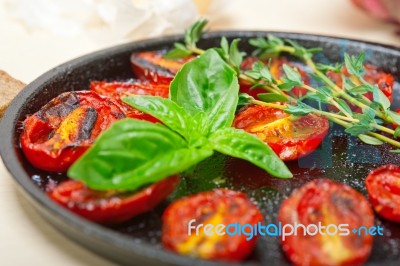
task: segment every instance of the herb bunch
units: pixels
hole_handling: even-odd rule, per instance
[[[261,59],[253,65],[251,70],[241,71],[240,66],[245,54],[238,49],[239,38],[234,40],[229,44],[225,37],[221,41],[221,47],[216,49],[224,60],[237,71],[240,79],[252,85],[252,88],[261,87],[267,92],[258,95],[259,101],[246,94],[240,94],[239,105],[256,104],[282,109],[286,112],[296,116],[300,116],[313,113],[327,117],[331,121],[344,127],[346,133],[357,137],[365,143],[372,145],[379,145],[388,143],[400,149],[400,142],[396,140],[400,135],[400,114],[391,110],[391,102],[379,88],[377,84],[370,84],[364,78],[365,70],[364,66],[365,52],[355,56],[344,53],[344,63],[322,64],[314,62],[313,57],[317,52],[321,52],[322,48],[306,48],[291,40],[282,39],[269,34],[266,38],[261,37],[248,40],[249,44],[255,47],[253,55]],[[311,86],[305,83],[297,69],[283,64],[284,77],[280,79],[275,78],[270,71],[270,64],[267,60],[282,54],[287,54],[301,59],[311,70],[310,76],[317,82],[318,86]],[[192,54],[201,54],[205,51],[198,48],[196,44],[186,45],[175,45],[175,49],[169,52],[166,57],[176,54],[183,54],[183,48],[186,56]],[[193,26],[201,25],[202,31],[188,29],[186,34],[198,34],[189,38],[192,40],[199,40],[207,23],[206,19],[202,20]],[[328,70],[341,75],[343,86],[340,87],[327,76]],[[290,91],[295,87],[306,88],[307,94],[299,96],[295,95]],[[369,92],[373,94],[373,100],[368,99],[364,94]],[[327,106],[333,106],[339,111],[327,111]],[[398,125],[395,130],[387,126],[388,123]],[[345,67],[350,76],[345,76],[341,71]],[[351,105],[358,107],[356,111],[352,110]],[[282,101],[285,105],[273,103]],[[400,152],[400,150],[392,150],[392,152]]]

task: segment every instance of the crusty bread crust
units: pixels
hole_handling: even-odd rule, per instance
[[[25,87],[25,84],[22,82],[13,78],[9,74],[4,71],[0,70],[0,118],[2,117],[5,111],[11,102],[14,98],[20,91],[22,89]]]

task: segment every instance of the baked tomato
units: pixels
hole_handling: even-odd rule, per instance
[[[150,211],[167,197],[175,188],[179,180],[178,176],[172,176],[135,192],[103,191],[97,191],[86,187],[81,181],[69,180],[61,183],[55,189],[49,193],[51,199],[78,215],[95,222],[106,224],[120,223],[128,220],[137,215]]]
[[[346,185],[326,179],[319,179],[310,182],[293,192],[290,197],[283,201],[278,214],[278,220],[282,225],[282,235],[286,230],[285,225],[292,226],[285,236],[280,238],[283,250],[289,260],[296,265],[359,265],[366,261],[371,251],[373,238],[370,234],[366,234],[362,232],[359,234],[352,233],[351,230],[364,226],[368,228],[374,224],[373,212],[368,202],[365,197],[350,187]],[[304,225],[304,227],[299,226],[295,229],[298,224]]]
[[[159,84],[161,83],[168,84],[171,82],[175,75],[181,68],[185,63],[195,58],[196,57],[192,56],[182,59],[164,59],[164,53],[160,51],[147,51],[145,52],[133,53],[130,58],[131,64],[132,69],[137,78],[150,81]]]
[[[20,141],[22,149],[26,157],[35,167],[52,172],[62,172],[67,170],[71,164],[77,160],[91,145],[100,133],[106,129],[115,121],[125,117],[124,113],[120,105],[114,100],[110,98],[100,96],[94,92],[86,91],[77,91],[73,92],[66,92],[55,98],[45,105],[36,113],[26,118],[23,124],[23,130],[21,134]]]
[[[301,117],[297,117],[290,115],[279,109],[258,105],[253,105],[242,111],[237,115],[233,123],[234,128],[242,129],[257,136],[263,141],[268,144],[281,159],[287,161],[297,159],[310,153],[317,148],[327,134],[329,127],[329,123],[326,118],[315,114],[310,114]]]
[[[263,216],[256,206],[251,202],[244,193],[225,189],[215,189],[217,190],[201,193],[183,198],[171,204],[165,211],[162,217],[163,224],[162,233],[162,241],[164,246],[168,249],[184,255],[213,260],[232,261],[239,261],[244,259],[251,253],[256,241],[256,235],[248,240],[248,236],[241,234],[228,235],[224,230],[228,230],[228,224],[234,224],[239,227],[245,224],[255,225],[264,221]],[[247,235],[255,232],[250,232],[252,228],[247,227],[245,231]]]
[[[297,69],[301,76],[305,84],[309,85],[310,80],[306,72],[302,70],[299,66],[294,64],[290,62],[284,57],[277,57],[271,59],[270,66],[270,70],[275,79],[279,79],[278,80],[284,76],[283,65],[285,64]],[[246,93],[257,99],[257,95],[260,93],[265,93],[266,91],[261,88],[255,88],[251,89],[252,85],[244,81],[240,80],[240,93]],[[245,71],[253,68],[253,64],[261,60],[256,57],[248,57],[243,60],[241,66],[241,70]],[[291,90],[298,97],[306,95],[307,90],[303,88],[296,87]],[[269,62],[264,62],[265,65]]]
[[[150,115],[144,113],[130,106],[122,101],[122,97],[132,95],[146,95],[157,96],[167,98],[169,94],[169,85],[165,84],[156,84],[145,81],[132,80],[124,82],[119,82],[115,81],[113,82],[95,81],[91,82],[90,87],[91,90],[101,95],[106,96],[113,98],[119,102],[123,109],[127,117],[150,121],[153,122],[158,122],[158,120]]]
[[[391,103],[393,98],[392,94],[393,94],[394,79],[393,75],[378,70],[378,68],[372,65],[367,64],[365,67],[365,73],[364,78],[368,83],[373,84],[377,84],[379,88],[388,98]],[[327,72],[328,77],[333,81],[340,87],[343,85],[342,74],[343,73],[346,77],[350,77],[350,75],[344,66],[341,73],[336,73],[332,71]],[[364,94],[369,100],[373,101],[373,94],[370,92]],[[359,110],[359,108],[355,106],[350,104],[350,107],[354,110]]]
[[[369,196],[370,201],[376,213],[388,220],[400,223],[400,167],[396,165],[384,165],[370,172],[370,173],[366,179],[366,186]]]

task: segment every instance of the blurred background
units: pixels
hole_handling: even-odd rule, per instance
[[[320,34],[367,40],[400,46],[400,37],[394,33],[398,28],[395,24],[384,20],[400,21],[400,0],[340,0],[330,1],[308,0],[195,0],[36,0],[0,0],[0,68],[25,82],[29,82],[47,70],[63,62],[84,54],[120,43],[169,34],[182,33],[184,29],[200,16],[209,17],[211,30],[234,29],[289,31]],[[362,9],[370,11],[364,13]]]
[[[107,47],[126,42],[170,34],[183,33],[185,28],[201,16],[210,19],[210,30],[265,30],[310,33],[358,39],[400,46],[399,25],[400,17],[400,0],[337,0],[333,1],[307,0],[124,0],[0,0],[0,69],[7,71],[16,78],[28,83],[46,71],[62,63],[85,54]],[[0,239],[0,252],[3,265],[25,265],[29,264],[52,265],[110,265],[112,264],[78,246],[46,224],[16,191],[11,179],[0,159]]]

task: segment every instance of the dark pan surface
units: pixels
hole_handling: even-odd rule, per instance
[[[49,100],[66,91],[87,89],[91,80],[122,80],[134,77],[130,69],[129,60],[131,52],[172,48],[173,41],[180,40],[177,36],[132,43],[111,48],[76,59],[53,69],[40,77],[26,87],[17,97],[8,110],[0,125],[0,151],[6,166],[24,193],[41,214],[55,227],[80,244],[97,253],[121,264],[140,265],[223,265],[219,263],[197,260],[177,255],[163,250],[160,243],[161,227],[160,217],[168,202],[163,204],[147,214],[139,216],[124,224],[112,227],[105,227],[92,223],[74,215],[51,201],[43,191],[65,179],[65,176],[45,173],[30,166],[23,156],[18,146],[19,127],[26,116],[35,112]],[[276,223],[277,211],[282,200],[294,189],[315,178],[326,177],[345,183],[366,195],[364,180],[370,170],[382,164],[389,163],[400,164],[400,155],[389,153],[387,145],[380,148],[362,145],[354,139],[343,136],[340,127],[333,127],[321,147],[308,157],[288,164],[295,176],[292,180],[273,179],[259,169],[243,161],[217,154],[212,158],[202,163],[184,175],[178,188],[169,199],[169,202],[177,198],[200,191],[210,190],[215,187],[227,187],[244,191],[257,202],[265,216],[268,223]],[[343,52],[354,53],[366,51],[367,61],[392,74],[398,79],[400,75],[400,50],[397,48],[362,42],[328,37],[287,33],[273,33],[279,36],[292,39],[307,47],[324,47],[324,54],[316,57],[319,62],[331,62],[342,61]],[[400,226],[376,218],[376,224],[384,227],[384,236],[376,237],[372,253],[367,265],[400,265]],[[277,238],[266,237],[259,240],[253,255],[243,264],[248,265],[290,265],[281,251]],[[269,32],[214,32],[205,35],[199,46],[205,48],[219,45],[220,36],[242,39],[243,49],[250,51],[250,47],[245,44],[248,38],[259,36],[266,36]],[[400,88],[397,82],[394,94],[394,107],[400,106]]]

